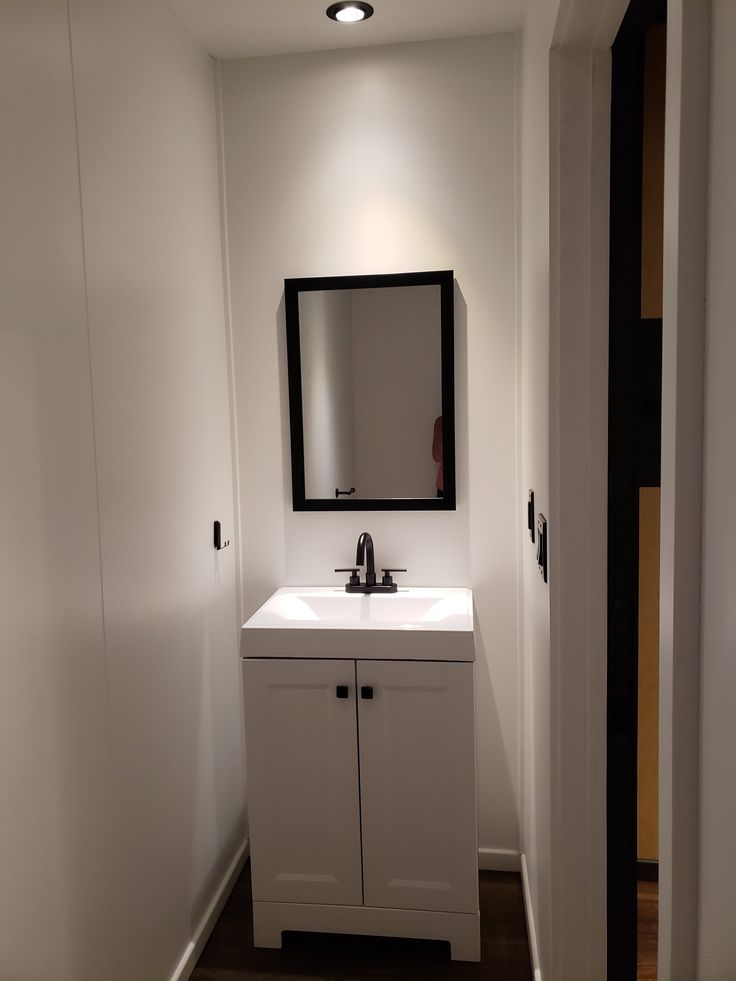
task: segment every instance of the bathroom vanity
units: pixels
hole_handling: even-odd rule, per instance
[[[480,960],[476,816],[472,593],[466,589],[401,588],[393,595],[351,595],[338,587],[281,589],[242,627],[243,671],[255,945],[280,948],[283,930],[314,931],[449,940],[454,960]]]

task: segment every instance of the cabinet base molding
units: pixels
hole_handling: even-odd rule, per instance
[[[302,931],[442,940],[451,942],[451,960],[470,961],[481,961],[480,913],[459,913],[350,906],[264,902],[254,901],[253,906],[255,947],[282,948],[282,931]]]

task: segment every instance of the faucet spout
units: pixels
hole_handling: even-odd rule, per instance
[[[369,532],[363,532],[359,537],[356,552],[356,564],[359,566],[366,565],[366,576],[365,581],[367,586],[372,586],[376,584],[376,580],[374,558],[374,547],[372,537]]]

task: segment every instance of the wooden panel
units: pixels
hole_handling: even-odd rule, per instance
[[[665,82],[666,58],[666,24],[653,24],[646,32],[642,175],[642,257],[641,318],[662,318],[663,262]]]
[[[658,967],[658,882],[638,881],[637,889],[637,981],[657,981]]]
[[[365,903],[370,906],[455,912],[477,912],[478,906],[474,733],[473,666],[465,663],[358,662],[358,687],[373,686],[372,700],[358,699]]]
[[[279,902],[318,903],[361,905],[362,891],[354,661],[244,660],[247,773],[254,899]],[[349,685],[349,698],[336,698],[336,685]]]
[[[656,487],[641,487],[639,497],[639,591],[638,696],[638,820],[637,851],[639,859],[654,860],[658,859],[658,778],[659,700],[659,593],[660,489]]]

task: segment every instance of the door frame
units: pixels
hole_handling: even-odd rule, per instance
[[[699,806],[700,628],[703,437],[707,205],[710,90],[710,0],[668,0],[665,142],[661,525],[660,596],[660,793],[659,977],[682,981],[696,976],[698,921]]]
[[[627,7],[626,0],[562,0],[550,56],[550,370],[549,417],[550,455],[550,631],[552,738],[552,869],[550,977],[606,977],[606,780],[607,550],[608,292],[611,47]],[[705,320],[705,257],[710,5],[708,0],[668,0],[663,328],[663,394],[660,613],[660,852],[659,971],[673,981],[694,977],[697,927],[699,658],[703,363]]]
[[[661,318],[644,317],[641,298],[643,265],[642,226],[645,204],[642,185],[645,163],[645,89],[647,69],[647,31],[655,24],[662,24],[664,0],[632,0],[612,51],[609,369],[608,581],[607,762],[607,904],[608,973],[613,977],[635,981],[637,973],[637,880],[638,796],[640,487],[660,485],[661,418],[646,417],[642,395],[656,393],[656,405],[661,407]]]

